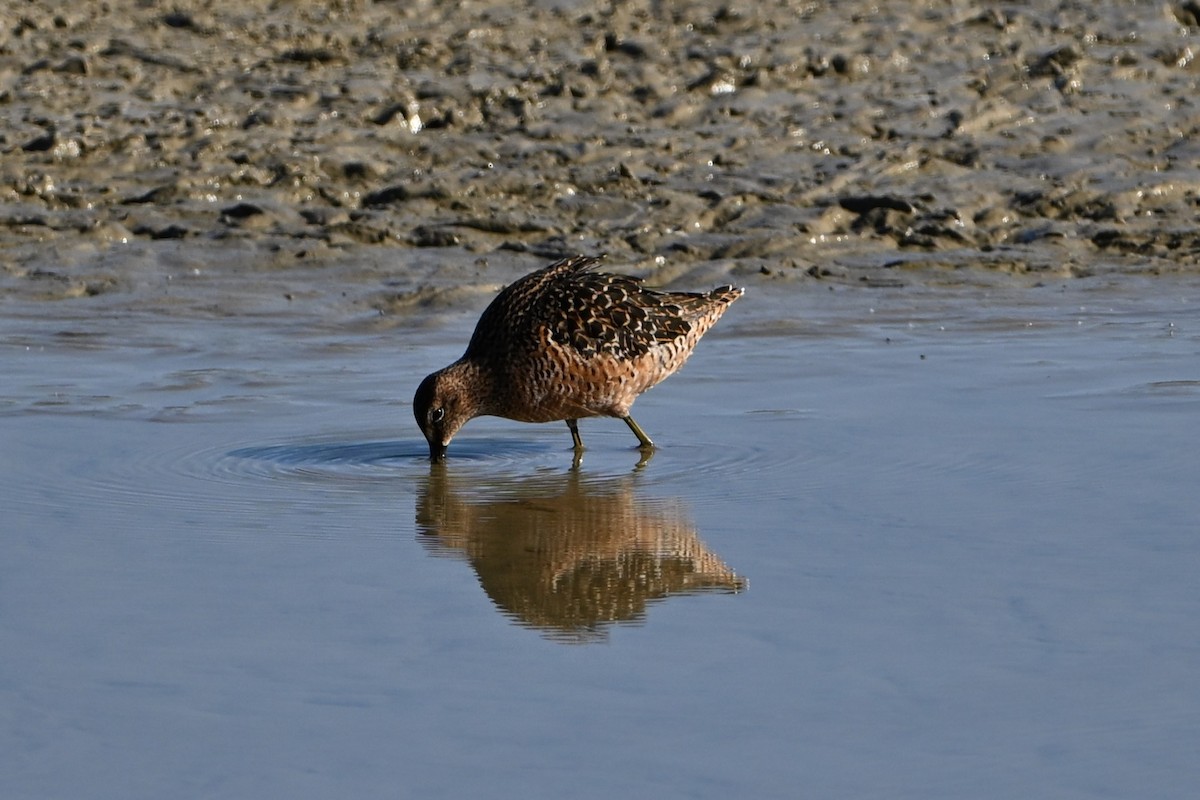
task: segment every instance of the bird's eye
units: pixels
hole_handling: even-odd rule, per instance
[[[441,422],[445,415],[445,409],[441,407],[431,410],[430,417],[431,422],[435,424]]]

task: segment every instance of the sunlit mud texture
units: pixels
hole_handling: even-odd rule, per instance
[[[740,592],[748,584],[702,542],[680,501],[639,497],[636,491],[637,475],[592,481],[575,471],[538,480],[508,480],[479,485],[473,476],[455,474],[452,468],[434,464],[419,490],[416,513],[418,535],[433,552],[464,556],[476,571],[482,588],[501,611],[552,639],[579,642],[605,639],[608,625],[642,621],[649,603],[671,596],[709,591]]]

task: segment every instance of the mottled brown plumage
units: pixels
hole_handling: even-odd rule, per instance
[[[501,292],[482,314],[465,354],[453,364],[425,378],[414,396],[414,416],[430,444],[431,458],[440,460],[453,436],[470,418],[489,414],[527,422],[567,421],[577,450],[583,449],[576,420],[594,415],[622,418],[646,449],[654,445],[628,413],[637,396],[682,367],[700,338],[744,291],[727,285],[704,293],[671,293],[645,289],[637,278],[596,271],[599,259],[578,256],[559,261],[516,281]]]

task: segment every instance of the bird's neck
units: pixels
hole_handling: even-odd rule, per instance
[[[445,369],[444,378],[454,381],[460,388],[458,396],[463,399],[469,398],[473,405],[464,409],[471,417],[495,414],[497,391],[492,373],[475,361],[465,356]]]

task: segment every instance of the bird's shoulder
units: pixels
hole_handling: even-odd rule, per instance
[[[605,353],[622,358],[635,358],[664,343],[686,336],[691,329],[687,306],[693,296],[656,292],[643,287],[640,278],[597,271],[600,259],[578,256],[564,259],[521,278],[501,291],[482,315],[467,353],[478,353],[498,347],[508,350],[538,347],[547,339],[586,358]]]

